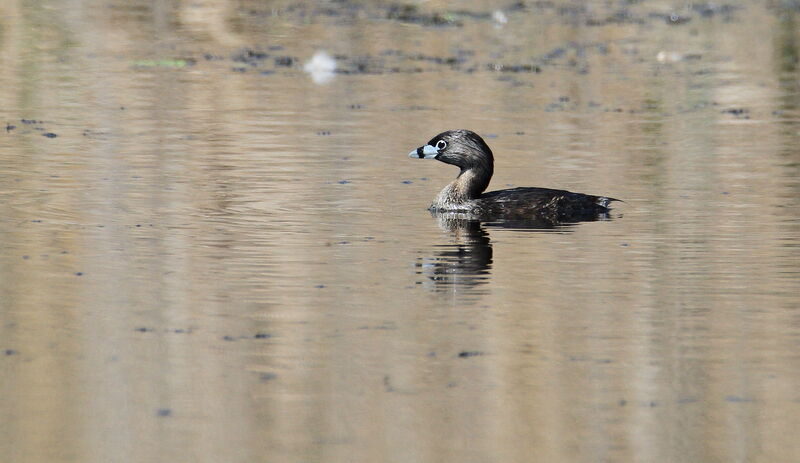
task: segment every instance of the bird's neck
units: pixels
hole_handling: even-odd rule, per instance
[[[437,208],[446,208],[461,205],[478,198],[484,190],[488,187],[492,174],[492,166],[484,166],[480,167],[463,168],[458,177],[441,191],[435,200],[433,206]]]

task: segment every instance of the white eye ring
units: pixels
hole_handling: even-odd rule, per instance
[[[440,151],[445,149],[447,146],[447,142],[444,140],[440,140],[436,143],[435,148]]]

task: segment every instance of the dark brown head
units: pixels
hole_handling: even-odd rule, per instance
[[[493,166],[493,155],[491,150],[482,138],[473,131],[462,129],[442,132],[434,137],[423,146],[418,148],[410,153],[409,157],[415,158],[434,159],[460,167],[462,170],[474,167],[484,168]]]
[[[443,132],[434,137],[424,145],[409,153],[409,157],[424,159],[435,159],[445,163],[457,166],[461,169],[460,176],[471,170],[470,181],[470,190],[479,192],[485,190],[493,173],[493,155],[491,150],[482,138],[473,131],[462,129]]]

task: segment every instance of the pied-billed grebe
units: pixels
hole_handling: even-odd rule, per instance
[[[441,132],[424,145],[409,153],[409,158],[434,159],[459,167],[461,171],[457,178],[439,193],[430,207],[431,211],[442,213],[461,213],[481,220],[537,218],[542,217],[563,222],[595,219],[609,211],[609,203],[617,200],[613,198],[589,195],[561,190],[531,187],[520,187],[483,193],[487,187],[493,174],[493,155],[491,150],[480,136],[469,130],[460,129]]]

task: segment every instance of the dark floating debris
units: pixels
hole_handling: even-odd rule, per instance
[[[749,110],[745,108],[729,108],[721,111],[723,113],[729,113],[735,115],[740,115],[745,114],[749,112]]]
[[[274,373],[270,372],[265,372],[267,373],[262,373],[259,378],[263,381],[270,381],[278,378],[278,375]]]
[[[162,417],[167,417],[171,416],[172,412],[171,409],[166,408],[162,408],[157,410],[157,416]]]
[[[629,10],[622,9],[602,19],[594,18],[589,18],[584,22],[588,26],[601,26],[613,24],[644,24],[645,20],[639,17],[635,17]]]
[[[57,134],[50,132],[45,132],[47,133],[43,133],[42,135],[48,138],[56,138],[57,136]]]
[[[276,57],[274,60],[275,66],[282,67],[291,67],[297,60],[298,59],[290,56],[279,56],[281,57]]]
[[[480,356],[484,355],[484,353],[480,351],[461,351],[463,352],[459,352],[458,357],[461,358],[467,358],[476,356]]]
[[[729,395],[724,397],[726,402],[737,403],[742,403],[751,402],[755,401],[751,398]]]
[[[15,129],[16,127],[15,125],[7,124],[6,127],[7,132],[11,132],[10,131]]]
[[[245,48],[232,55],[231,58],[234,63],[242,63],[231,69],[235,72],[246,72],[246,67],[257,67],[266,59],[270,56],[268,53],[252,48]]]
[[[711,17],[719,14],[730,15],[735,11],[743,7],[738,5],[726,4],[715,2],[700,2],[698,3],[692,3],[691,6],[692,10],[705,17]]]
[[[272,337],[272,335],[267,333],[256,333],[254,336],[255,339],[268,339]]]
[[[392,386],[391,379],[389,375],[385,375],[383,379],[384,388],[386,392],[394,392],[395,388]]]
[[[612,24],[644,24],[649,21],[656,20],[661,20],[670,25],[678,25],[688,23],[693,19],[689,11],[680,12],[674,11],[668,13],[656,12],[652,12],[648,14],[637,14],[630,8],[623,7],[603,18],[596,17],[592,16],[585,20],[585,24],[589,26],[602,26]],[[734,11],[743,7],[713,2],[703,2],[701,3],[691,3],[690,10],[706,18],[721,14],[728,20]],[[579,11],[572,14],[586,14],[586,11]]]
[[[446,25],[461,26],[461,22],[456,20],[455,14],[449,13],[425,13],[420,11],[419,7],[413,4],[393,4],[389,6],[386,16],[387,19],[403,22],[412,23],[428,26],[442,26]]]
[[[501,72],[520,73],[541,73],[542,71],[540,67],[536,65],[529,64],[515,65],[511,65],[495,63],[491,63],[487,65],[487,69],[491,71]]]
[[[431,62],[437,64],[441,64],[453,66],[460,64],[466,61],[465,58],[452,56],[446,57],[430,56],[422,54],[418,54],[408,57],[411,59],[417,61],[422,61]]]
[[[269,54],[253,49],[246,48],[232,56],[232,60],[238,62],[247,63],[251,63],[263,60],[269,57]],[[213,55],[206,54],[205,56],[207,60],[215,59]]]
[[[728,108],[721,111],[721,113],[726,114],[730,114],[738,118],[743,119],[749,119],[749,110],[746,108]]]
[[[18,351],[17,351],[13,349],[6,349],[4,352],[4,353],[6,356],[10,356],[13,355],[18,354]]]

